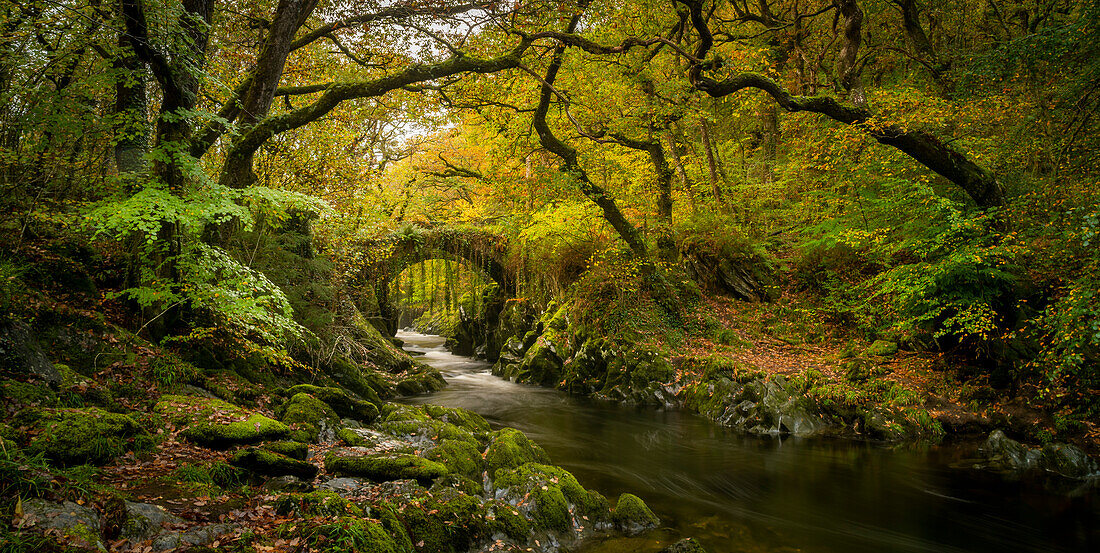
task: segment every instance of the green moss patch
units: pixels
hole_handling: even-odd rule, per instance
[[[268,442],[261,445],[263,449],[284,455],[291,458],[303,461],[306,460],[308,453],[308,445],[300,442],[288,441],[278,441],[274,442]]]
[[[522,511],[532,520],[537,529],[564,532],[571,530],[576,522],[574,516],[588,516],[586,524],[609,519],[608,501],[597,492],[585,490],[571,473],[558,467],[535,463],[529,463],[516,468],[499,470],[493,484],[499,489],[505,489],[509,498],[527,498],[520,503]]]
[[[318,471],[318,467],[310,463],[296,459],[264,449],[250,447],[236,452],[229,460],[230,464],[260,475],[273,476],[292,475],[307,481],[313,479]]]
[[[480,480],[483,467],[483,460],[479,450],[473,443],[461,440],[445,439],[437,446],[424,453],[424,458],[444,464],[451,472],[473,479]]]
[[[637,534],[647,529],[654,528],[659,524],[659,520],[640,498],[632,494],[624,493],[619,498],[613,514],[613,519],[618,528],[629,535]]]
[[[184,438],[197,444],[209,447],[222,448],[240,444],[248,444],[268,440],[276,440],[288,437],[291,431],[286,425],[260,414],[250,412],[221,400],[189,396],[165,395],[154,407],[155,411],[165,416],[172,424],[185,427],[180,434]]]
[[[416,543],[418,550],[428,552],[463,552],[489,538],[490,534],[485,508],[479,499],[450,488],[437,494],[428,495],[421,500],[406,507],[402,517],[411,539]]]
[[[309,542],[313,548],[319,551],[355,551],[377,553],[406,553],[410,550],[403,547],[401,543],[388,533],[383,525],[365,519],[354,517],[342,517],[332,522],[312,527],[307,530]]]
[[[125,452],[149,448],[153,444],[151,436],[128,416],[104,411],[96,408],[83,410],[69,409],[44,410],[30,433],[34,436],[26,449],[32,453],[43,453],[49,459],[67,465],[90,464],[106,464]]]
[[[290,399],[285,407],[281,420],[292,428],[292,439],[302,442],[317,443],[320,439],[323,428],[335,428],[339,426],[339,418],[334,410],[322,401],[307,393],[297,393]]]
[[[377,481],[386,481],[406,479],[414,479],[423,484],[429,483],[433,480],[448,473],[448,469],[442,464],[413,455],[402,454],[386,456],[345,456],[331,451],[325,458],[325,467],[327,471],[337,474],[365,477]]]
[[[288,392],[291,396],[301,393],[306,393],[324,402],[341,417],[354,419],[367,423],[371,422],[378,417],[381,401],[375,393],[373,397],[375,401],[366,401],[351,397],[346,391],[332,387],[324,387],[302,384],[291,387]]]
[[[360,517],[364,515],[362,509],[332,491],[319,490],[304,494],[286,494],[279,497],[275,502],[276,513],[283,516],[292,515],[303,517],[317,516],[332,517],[348,516],[348,515]]]
[[[491,476],[495,476],[500,469],[508,469],[517,467],[530,462],[545,464],[549,462],[549,458],[544,450],[520,431],[512,428],[504,428],[496,433],[486,451],[485,456],[485,467]]]

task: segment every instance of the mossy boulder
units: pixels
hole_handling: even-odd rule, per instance
[[[583,525],[575,517],[586,516],[591,523],[609,519],[608,502],[600,493],[584,489],[572,474],[562,468],[536,463],[529,463],[516,468],[499,470],[493,486],[504,491],[506,497],[516,501],[516,508],[533,522],[535,529],[562,532],[566,532]]]
[[[517,508],[505,502],[497,500],[488,504],[486,519],[488,520],[489,528],[494,537],[500,535],[521,543],[528,539],[530,531],[530,522],[520,513]]]
[[[617,527],[628,535],[635,535],[649,529],[656,527],[660,522],[643,500],[633,494],[625,493],[620,495],[613,514],[613,519]]]
[[[488,540],[490,533],[489,525],[486,519],[486,510],[481,500],[454,489],[445,489],[436,494],[429,494],[405,508],[402,518],[411,538],[417,545],[418,550],[428,552],[464,552],[481,542]]]
[[[55,407],[58,402],[58,395],[45,383],[28,383],[4,378],[0,383],[0,399],[5,399],[19,405],[36,405],[44,407]]]
[[[542,448],[520,431],[512,428],[505,428],[495,433],[484,455],[485,467],[491,477],[495,477],[498,470],[518,467],[527,463],[549,463],[549,457]]]
[[[291,429],[284,424],[258,413],[253,413],[219,399],[190,396],[164,395],[153,409],[167,418],[172,424],[184,427],[180,434],[183,438],[206,447],[224,448],[236,445],[256,443],[262,441],[283,439],[289,436]]]
[[[363,510],[343,497],[332,491],[324,490],[318,490],[309,493],[301,494],[284,494],[275,501],[275,509],[277,514],[282,516],[293,515],[300,517],[322,516],[327,517],[356,516],[364,516]]]
[[[308,453],[308,445],[300,442],[290,441],[277,441],[273,442],[268,442],[261,445],[263,449],[284,455],[288,457],[302,461],[306,460]]]
[[[330,441],[335,438],[335,430],[339,427],[340,421],[338,415],[328,404],[305,392],[293,395],[284,407],[281,421],[292,429],[291,438],[296,441],[314,443],[321,441]]]
[[[292,458],[282,454],[259,448],[250,447],[237,451],[229,460],[230,464],[257,474],[267,476],[277,476],[290,475],[306,480],[312,480],[318,472],[318,467],[308,462]]]
[[[349,418],[366,423],[371,422],[377,418],[379,413],[379,407],[382,403],[376,393],[370,401],[366,401],[353,397],[343,390],[333,387],[322,387],[305,384],[301,384],[292,387],[288,390],[288,394],[293,396],[299,393],[306,393],[320,400],[325,403],[342,418]]]
[[[310,527],[309,536],[311,547],[320,551],[332,551],[334,544],[340,544],[341,550],[377,553],[407,553],[411,550],[405,547],[401,542],[393,537],[382,524],[369,520],[356,517],[340,517],[334,521]]]
[[[352,429],[343,427],[338,429],[336,433],[337,438],[343,443],[348,446],[356,447],[366,445],[368,441]]]
[[[398,394],[404,396],[417,395],[434,391],[440,390],[446,387],[446,382],[439,371],[425,366],[418,372],[411,372],[397,382],[395,389]]]
[[[449,423],[469,431],[474,434],[487,433],[490,431],[490,425],[484,418],[477,414],[467,410],[455,408],[450,408],[429,404],[423,406],[423,412],[433,419]]]
[[[408,479],[414,479],[423,484],[429,483],[433,480],[448,473],[447,466],[415,455],[402,454],[379,456],[360,456],[342,455],[337,452],[331,452],[325,456],[325,470],[338,475],[359,476],[378,481],[386,481]]]
[[[32,438],[27,448],[30,453],[42,453],[51,460],[68,465],[91,464],[101,465],[110,462],[125,452],[150,448],[153,443],[151,436],[129,416],[105,411],[97,408],[82,409],[53,409],[43,410],[32,428]]]
[[[449,471],[472,479],[480,480],[483,467],[483,460],[476,444],[464,440],[445,439],[438,445],[428,450],[423,454],[424,458],[438,462],[447,467]]]

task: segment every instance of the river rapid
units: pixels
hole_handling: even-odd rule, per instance
[[[756,552],[1077,552],[1100,551],[1100,498],[1096,486],[1054,493],[1033,482],[1015,481],[964,468],[974,452],[974,445],[891,446],[843,440],[762,437],[735,433],[688,411],[621,406],[574,397],[556,390],[517,384],[491,375],[489,363],[447,352],[442,337],[401,331],[406,350],[441,371],[450,386],[433,394],[402,399],[407,403],[459,407],[479,413],[493,425],[517,427],[545,448],[553,463],[571,471],[583,485],[613,499],[624,491],[639,494],[662,520],[662,528],[635,538],[618,538],[586,543],[583,553],[640,552],[657,551],[681,537],[693,536],[711,553]]]

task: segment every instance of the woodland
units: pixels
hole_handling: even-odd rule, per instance
[[[0,298],[0,551],[584,551],[599,540],[651,535],[661,524],[640,488],[611,499],[561,467],[523,433],[469,411],[400,401],[446,387],[444,374],[401,349],[400,328],[445,337],[450,351],[485,360],[501,378],[618,404],[688,410],[745,434],[867,441],[899,448],[973,444],[973,466],[1007,479],[1035,478],[1058,490],[1096,480],[1100,414],[1100,3],[1077,0],[470,0],[4,0],[0,8]],[[699,551],[689,535],[674,545],[632,541],[622,551]],[[1088,499],[1091,520],[1100,520],[1100,499]]]

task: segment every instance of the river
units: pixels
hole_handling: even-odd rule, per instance
[[[450,386],[433,394],[402,399],[407,403],[429,403],[475,411],[494,425],[519,428],[545,448],[554,463],[568,469],[584,485],[613,499],[625,490],[641,496],[662,520],[663,528],[636,538],[619,538],[585,544],[583,553],[654,552],[682,536],[695,536],[710,553],[763,552],[847,553],[854,552],[1100,552],[1100,498],[1093,487],[1072,493],[1053,493],[1032,482],[1013,482],[977,471],[955,468],[973,454],[973,445],[917,446],[899,447],[844,440],[759,437],[733,432],[687,411],[620,406],[570,396],[560,391],[517,384],[491,375],[489,363],[448,353],[441,337],[404,331],[397,334],[407,349],[442,372]]]

